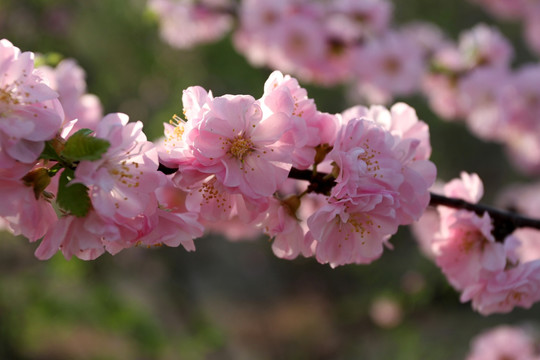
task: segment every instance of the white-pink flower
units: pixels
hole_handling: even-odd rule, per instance
[[[269,77],[264,86],[264,93],[260,100],[263,112],[269,114],[282,112],[291,118],[291,128],[281,137],[281,143],[290,148],[293,167],[300,169],[306,169],[313,164],[316,152],[315,147],[322,144],[332,144],[337,131],[337,118],[333,115],[319,112],[313,100],[308,98],[306,90],[299,85],[297,80],[278,71],[274,71]]]
[[[311,236],[317,241],[316,254],[318,260],[335,266],[350,263],[368,263],[379,257],[382,253],[384,243],[397,231],[398,225],[409,224],[420,217],[429,202],[428,189],[435,179],[435,168],[432,163],[422,158],[430,153],[421,154],[416,158],[416,150],[424,139],[413,137],[423,131],[410,131],[417,121],[404,115],[397,106],[395,118],[385,119],[374,109],[372,115],[368,109],[355,108],[345,115],[345,123],[338,133],[332,150],[327,157],[334,162],[337,172],[336,185],[332,188],[328,203],[307,219]],[[364,112],[379,119],[380,123],[368,118],[347,118],[356,112]],[[401,125],[393,124],[394,119],[399,122],[399,118],[406,121]]]
[[[28,172],[34,170],[34,174],[42,169],[45,173],[40,176],[47,177],[45,168],[39,167],[38,166],[34,169],[29,165],[19,163],[10,169],[0,169],[0,197],[2,200],[0,203],[0,217],[5,221],[10,232],[16,235],[23,235],[31,241],[35,241],[44,236],[48,229],[54,226],[57,220],[57,216],[51,203],[51,198],[46,196],[42,193],[36,193],[33,187],[34,183],[26,183],[23,179]],[[46,188],[52,195],[55,191],[51,186]]]
[[[478,282],[470,285],[465,288],[460,298],[462,302],[471,301],[473,309],[484,315],[496,313],[507,313],[513,310],[517,306],[529,309],[536,302],[540,300],[540,259],[517,265],[516,267],[496,272],[489,276],[483,278]]]
[[[198,132],[190,145],[193,150],[193,155],[199,163],[196,168],[202,173],[215,174],[218,180],[227,187],[236,188],[243,194],[254,199],[271,195],[276,191],[278,184],[285,180],[291,167],[291,160],[279,140],[290,127],[290,118],[283,113],[275,113],[264,117],[260,106],[256,100],[250,96],[242,95],[235,96],[226,95],[212,99],[208,109],[198,127]]]
[[[157,201],[154,194],[154,190],[163,183],[163,174],[157,171],[158,165],[157,151],[152,143],[147,141],[146,137],[142,130],[142,122],[128,123],[129,117],[124,114],[119,113],[106,115],[96,129],[95,136],[109,141],[111,145],[107,151],[98,161],[80,161],[74,174],[76,182],[82,183],[90,188],[90,196],[94,209],[102,216],[113,218],[120,222],[142,214],[149,215],[153,213],[157,207]]]
[[[296,212],[292,203],[285,201],[281,202],[276,199],[271,199],[269,208],[265,217],[259,225],[263,232],[273,240],[272,245],[272,250],[277,257],[291,260],[295,258],[300,254],[307,256],[312,256],[310,245],[305,243],[304,232],[300,224],[300,220],[296,216]]]
[[[491,218],[486,214],[480,217],[473,213],[462,211],[456,211],[442,220],[441,230],[436,234],[432,247],[436,255],[436,262],[446,276],[449,282],[457,289],[462,290],[468,286],[479,282],[483,276],[491,276],[485,272],[502,271],[506,264],[506,257],[504,245],[496,242],[491,233],[492,229]]]
[[[26,52],[22,53],[6,39],[1,39],[0,45],[0,167],[5,168],[12,166],[14,160],[30,164],[36,160],[44,148],[44,142],[53,138],[60,130],[64,117],[63,111],[57,99],[58,94],[51,89],[34,70],[34,53]]]
[[[306,237],[316,239],[316,259],[322,263],[328,263],[333,267],[352,263],[367,264],[379,258],[382,254],[384,245],[392,234],[396,232],[398,227],[392,207],[393,203],[392,196],[385,194],[365,195],[364,203],[356,204],[349,204],[344,201],[337,201],[333,200],[316,211],[307,219],[309,231]]]

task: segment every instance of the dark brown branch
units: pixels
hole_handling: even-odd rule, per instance
[[[443,206],[471,211],[479,215],[482,215],[487,212],[493,221],[494,228],[492,232],[497,241],[502,241],[517,228],[524,227],[540,229],[540,220],[526,217],[517,213],[506,211],[481,204],[475,204],[467,202],[461,199],[451,198],[432,193],[431,194],[430,206]]]
[[[294,168],[292,168],[289,173],[289,178],[308,181],[310,184],[308,187],[308,192],[313,192],[321,194],[329,195],[330,191],[336,185],[335,179],[328,174],[320,172],[313,173],[313,171],[309,170],[301,170]]]
[[[476,204],[470,203],[461,199],[446,197],[442,195],[431,193],[430,206],[444,206],[457,209],[461,209],[473,212],[481,216],[487,212],[493,221],[493,234],[496,240],[502,241],[517,228],[526,227],[531,228],[540,229],[540,219],[529,218],[520,214],[499,209],[481,204]],[[289,173],[289,178],[308,181],[309,185],[307,191],[322,194],[329,195],[331,190],[336,184],[335,179],[329,174],[321,172],[314,172],[310,170],[300,170],[293,167]],[[160,164],[158,170],[167,174],[171,174],[177,171],[177,169],[172,169]]]
[[[540,220],[526,217],[517,213],[506,211],[481,204],[476,204],[470,203],[461,199],[446,197],[442,195],[431,193],[430,206],[444,206],[457,209],[461,209],[473,212],[481,216],[487,212],[492,219],[494,228],[492,232],[496,240],[501,242],[517,228],[526,227],[540,229]],[[309,181],[311,189],[308,188],[309,191],[328,194],[335,183],[334,179],[327,174],[323,173],[319,173],[314,174],[309,170],[300,170],[293,168],[289,174],[290,178]]]

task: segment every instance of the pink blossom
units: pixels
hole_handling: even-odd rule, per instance
[[[22,179],[30,170],[40,170],[38,166],[34,169],[31,166],[18,163],[16,166],[9,169],[0,169],[0,196],[2,200],[0,203],[0,216],[6,223],[10,232],[16,235],[23,235],[31,241],[35,241],[44,236],[48,229],[55,225],[57,217],[51,203],[51,198],[55,191],[52,186],[46,187],[50,195],[35,192],[31,183],[26,184]]]
[[[538,359],[538,355],[533,338],[522,328],[504,325],[483,332],[474,338],[471,345],[471,349],[465,360],[485,360],[502,359],[525,360],[531,360]]]
[[[412,224],[411,231],[419,246],[419,248],[423,255],[434,261],[436,256],[433,246],[435,235],[440,230],[440,218],[438,212],[433,209],[428,207],[419,220]]]
[[[217,40],[224,36],[230,28],[232,24],[232,17],[225,12],[230,3],[226,0],[206,0],[202,1],[184,0],[179,1],[165,0],[150,0],[148,7],[158,15],[160,22],[160,27],[161,37],[172,46],[179,48],[189,48],[197,44],[209,42]]]
[[[299,169],[306,169],[313,164],[316,152],[315,147],[322,144],[332,144],[337,130],[337,120],[335,116],[318,112],[313,100],[308,98],[306,90],[299,85],[297,80],[278,71],[274,71],[265,83],[263,96],[260,100],[264,113],[283,113],[290,117],[292,125],[290,130],[286,132],[281,139],[282,143],[291,148],[292,165]]]
[[[397,229],[398,225],[409,224],[420,217],[429,202],[428,189],[435,179],[435,168],[428,160],[415,160],[415,150],[420,143],[419,139],[400,137],[399,130],[408,129],[407,125],[395,127],[396,136],[379,124],[367,118],[354,118],[347,121],[339,131],[333,149],[327,156],[334,162],[339,172],[328,203],[307,219],[311,235],[317,242],[316,255],[318,260],[335,266],[350,263],[368,263],[382,255],[383,245]],[[390,120],[385,126],[393,127]]]
[[[416,112],[413,108],[404,103],[396,103],[389,109],[382,106],[372,106],[368,108],[361,106],[355,106],[344,111],[341,115],[341,121],[346,124],[350,119],[365,117],[371,119],[395,136],[401,139],[406,139],[420,142],[415,149],[414,160],[424,160],[429,159],[431,152],[431,147],[429,137],[429,129],[426,123],[418,119]]]
[[[88,230],[86,224],[92,220],[95,215],[92,211],[87,217],[80,218],[73,216],[66,216],[58,220],[56,226],[49,230],[35,252],[35,256],[39,259],[46,260],[50,258],[60,249],[65,257],[69,259],[74,255],[85,260],[92,260],[103,254],[105,250],[100,235],[95,234]]]
[[[57,99],[58,95],[44,82],[34,69],[34,53],[26,52],[22,53],[7,40],[3,38],[0,42],[0,88],[0,144],[1,160],[0,167],[9,167],[13,165],[11,159],[26,163],[32,163],[37,159],[44,147],[44,141],[52,139],[59,131],[63,121],[64,113]]]
[[[164,124],[164,130],[165,138],[157,145],[160,161],[161,163],[172,168],[183,167],[187,166],[191,167],[196,161],[190,145],[198,134],[198,126],[204,115],[209,110],[209,105],[213,99],[212,93],[199,86],[193,86],[184,90],[182,94],[183,112],[185,120],[175,114],[168,124]]]
[[[96,129],[95,136],[109,141],[111,145],[107,151],[98,161],[81,161],[75,172],[75,180],[89,187],[93,206],[100,215],[113,218],[118,221],[123,218],[129,219],[142,214],[148,215],[155,211],[158,205],[153,191],[162,183],[162,173],[157,172],[158,164],[157,152],[153,144],[147,141],[142,129],[142,122],[128,123],[128,115],[118,113],[105,116]]]
[[[72,59],[65,59],[58,64],[55,69],[43,66],[38,69],[39,73],[43,74],[48,81],[52,89],[58,92],[59,96],[59,100],[62,105],[67,120],[72,120],[77,119],[76,125],[71,131],[71,133],[83,128],[86,128],[94,130],[103,116],[103,111],[101,103],[98,97],[92,94],[86,94],[85,71]]]
[[[409,39],[416,43],[423,51],[424,56],[428,56],[431,55],[446,43],[445,37],[441,29],[434,24],[427,22],[412,22],[401,26],[400,31],[402,33]]]
[[[436,262],[452,285],[457,289],[463,289],[480,281],[482,276],[490,276],[483,273],[502,271],[506,264],[506,257],[504,245],[496,242],[491,233],[492,229],[491,219],[487,213],[480,217],[473,213],[462,211],[456,211],[442,222],[441,231],[436,235],[432,246],[436,255]]]
[[[523,263],[540,259],[540,231],[535,229],[525,228],[515,230],[512,235],[516,240],[516,248],[512,250],[516,253],[515,261],[523,262]]]
[[[508,131],[506,141],[506,152],[511,161],[512,165],[514,165],[516,169],[525,174],[532,175],[536,175],[540,173],[540,134],[536,132],[522,132],[520,131],[516,132]]]
[[[462,33],[459,40],[459,50],[466,64],[471,68],[479,66],[508,67],[513,57],[513,50],[508,40],[496,29],[483,24],[480,24],[467,31]]]
[[[436,262],[453,286],[461,290],[470,285],[478,282],[484,276],[491,276],[490,273],[504,270],[506,263],[506,256],[504,244],[496,242],[491,232],[493,228],[490,216],[486,213],[482,216],[464,210],[460,210],[439,206],[438,211],[440,215],[440,230],[433,236],[432,249],[436,256]],[[478,175],[461,172],[461,179],[454,179],[445,185],[444,190],[445,196],[462,199],[472,203],[478,202],[483,194],[483,185]]]
[[[264,116],[258,102],[250,96],[237,96],[227,95],[213,99],[198,128],[198,132],[190,145],[193,149],[194,156],[199,163],[198,170],[203,173],[213,173],[222,184],[228,187],[237,188],[243,194],[254,199],[268,196],[275,192],[279,183],[285,180],[291,167],[291,160],[279,141],[282,136],[290,127],[290,118],[283,113],[275,113],[269,116]]]
[[[292,209],[285,204],[281,204],[277,199],[270,200],[270,206],[266,217],[262,222],[260,226],[263,231],[267,235],[273,240],[272,245],[272,250],[277,257],[291,260],[295,258],[303,251],[304,233]]]
[[[460,106],[467,115],[466,120],[469,127],[473,133],[481,138],[488,140],[494,140],[503,141],[508,131],[509,124],[501,109],[504,105],[502,95],[506,89],[506,84],[510,84],[512,78],[509,73],[508,69],[504,68],[483,67],[474,70],[460,79],[458,87]]]
[[[148,214],[141,213],[130,218],[126,218],[119,215],[113,216],[103,216],[92,208],[85,217],[65,216],[60,219],[57,226],[50,229],[36,251],[36,256],[42,260],[50,258],[60,249],[67,260],[73,256],[85,260],[92,260],[98,257],[106,251],[114,255],[126,248],[137,246],[155,247],[165,245],[174,247],[181,245],[188,251],[195,250],[193,238],[201,236],[204,230],[198,219],[198,214],[187,210],[184,205],[185,196],[182,191],[172,186],[168,181],[162,186],[158,187],[155,191],[155,196],[159,202],[159,208],[149,209]]]
[[[504,107],[502,107],[503,115],[506,117],[509,124],[509,131],[521,134],[521,132],[536,132],[540,127],[537,120],[540,115],[540,90],[538,86],[540,79],[540,64],[530,64],[521,67],[515,73],[511,82],[505,89],[502,95],[502,101],[504,101]]]
[[[279,27],[284,17],[294,12],[294,3],[289,0],[266,1],[262,0],[246,0],[242,2],[239,10],[240,26],[234,35],[234,41],[235,45],[248,59],[253,64],[259,66],[265,65],[271,53],[270,48],[272,45],[272,35]]]
[[[330,2],[327,10],[328,14],[326,22],[329,29],[332,29],[340,34],[347,34],[346,39],[350,41],[356,41],[362,39],[368,39],[379,35],[383,33],[388,29],[392,13],[392,4],[385,0],[370,0],[366,1],[344,0]]]
[[[444,194],[449,197],[459,198],[472,203],[476,203],[482,198],[484,190],[482,181],[478,175],[474,173],[473,174],[469,174],[465,172],[461,172],[459,179],[454,179],[447,183],[444,187]]]
[[[435,180],[435,166],[426,159],[430,151],[429,140],[424,128],[413,113],[406,114],[409,108],[405,105],[398,104],[392,107],[391,116],[380,108],[375,107],[370,110],[370,114],[376,121],[356,120],[349,121],[339,134],[332,151],[328,157],[334,161],[340,169],[340,174],[336,180],[338,184],[332,189],[332,195],[339,199],[353,197],[360,194],[385,192],[395,197],[396,203],[394,207],[400,224],[407,224],[419,218],[429,202],[429,194],[427,190]],[[419,148],[419,156],[415,155]]]
[[[153,246],[160,246],[164,245],[172,247],[177,247],[181,245],[188,251],[195,251],[194,238],[199,237],[203,235],[203,227],[198,220],[198,214],[192,212],[178,213],[173,212],[158,208],[156,216],[157,222],[153,227],[151,231],[141,237],[137,238],[136,245],[144,245],[148,247]]]
[[[348,204],[343,201],[332,201],[318,210],[311,216],[307,220],[309,231],[308,235],[317,241],[316,246],[316,259],[322,263],[328,263],[333,267],[352,263],[365,264],[370,263],[382,255],[383,246],[391,234],[395,233],[398,225],[394,219],[395,215],[391,212],[393,200],[389,195],[382,194],[377,196],[366,196],[365,204]]]
[[[421,76],[425,70],[425,65],[421,48],[414,42],[402,34],[395,32],[387,32],[384,36],[374,39],[358,50],[359,52],[355,64],[354,71],[360,78],[360,82],[368,82],[373,86],[394,95],[407,95],[419,89]]]
[[[507,313],[511,311],[517,306],[529,309],[533,303],[540,300],[540,260],[537,260],[517,265],[513,268],[496,272],[491,276],[482,278],[479,282],[468,286],[464,290],[460,299],[464,302],[471,300],[473,309],[484,315],[488,315],[494,313]]]
[[[245,224],[252,223],[268,209],[268,199],[264,198],[252,199],[242,194],[235,188],[229,188],[223,185],[215,176],[211,176],[203,181],[192,185],[189,189],[186,199],[186,206],[189,211],[200,213],[202,221],[206,224],[222,221],[227,221],[236,218]]]
[[[452,120],[458,118],[463,117],[464,112],[461,108],[459,102],[459,94],[454,80],[450,77],[444,74],[428,74],[423,80],[422,85],[422,91],[427,97],[431,109],[440,117],[445,120]]]

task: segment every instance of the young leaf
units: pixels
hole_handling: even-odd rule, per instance
[[[85,185],[78,183],[72,184],[68,184],[74,177],[74,171],[71,169],[65,169],[60,176],[57,197],[57,202],[60,207],[70,213],[78,217],[82,217],[86,216],[90,209],[91,203],[88,193],[89,189]]]
[[[74,161],[87,160],[92,161],[100,159],[103,154],[108,150],[110,143],[106,140],[90,136],[92,132],[90,129],[81,129],[67,139],[62,155],[67,159]]]
[[[45,146],[39,158],[41,159],[59,161],[60,157],[55,149],[52,144],[53,139],[45,142]]]

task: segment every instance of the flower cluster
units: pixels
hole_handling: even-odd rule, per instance
[[[421,216],[429,201],[428,189],[435,179],[435,167],[428,159],[431,151],[427,126],[417,118],[413,109],[402,103],[394,105],[390,110],[380,106],[370,108],[356,107],[336,115],[321,113],[295,79],[277,72],[271,74],[264,87],[264,94],[259,100],[245,95],[228,95],[217,97],[197,86],[184,90],[183,99],[185,120],[179,119],[165,125],[166,135],[160,154],[162,163],[178,169],[172,181],[186,193],[186,204],[189,209],[199,212],[204,226],[215,229],[225,222],[235,221],[235,235],[242,235],[240,226],[255,226],[274,238],[273,249],[277,256],[292,259],[299,255],[315,256],[319,262],[334,266],[352,263],[368,263],[381,256],[384,244],[400,225],[410,224]],[[321,181],[331,181],[336,184],[326,189],[317,189],[290,178],[292,169],[318,175],[317,169],[329,171]]]
[[[527,247],[529,240],[520,232],[530,230],[517,230],[505,238],[503,242],[497,242],[492,233],[493,223],[488,213],[480,215],[469,211],[438,206],[438,218],[424,219],[420,226],[431,226],[432,233],[423,237],[428,252],[454,287],[461,292],[461,302],[472,301],[473,308],[485,315],[496,313],[507,313],[517,306],[528,308],[535,302],[540,300],[540,252],[531,252]],[[483,186],[479,177],[475,174],[462,173],[460,179],[455,179],[445,185],[444,192],[446,196],[463,199],[471,203],[477,203],[483,195]],[[436,221],[438,225],[432,226],[424,222]]]
[[[0,208],[0,215],[14,234],[21,234],[34,241],[43,236],[56,218],[54,210],[48,200],[54,193],[48,188],[50,181],[38,159],[45,148],[45,142],[54,138],[61,129],[64,119],[64,114],[56,93],[48,86],[34,69],[34,55],[28,51],[23,53],[4,38],[0,44],[0,188],[3,198]]]
[[[303,80],[323,85],[348,84],[351,88],[351,97],[370,103],[387,104],[394,97],[421,93],[426,96],[434,112],[444,119],[463,119],[474,134],[483,139],[503,144],[517,168],[527,174],[540,174],[540,138],[536,119],[540,116],[538,81],[540,72],[539,63],[531,63],[514,70],[510,66],[514,51],[508,41],[494,28],[481,24],[461,34],[457,43],[446,37],[436,25],[425,23],[411,23],[399,26],[392,24],[392,6],[388,0],[376,0],[316,2],[301,0],[243,0],[235,7],[225,1],[213,3],[208,0],[194,3],[188,1],[154,0],[149,4],[158,14],[163,32],[170,32],[174,38],[192,38],[206,41],[212,38],[196,28],[212,29],[211,33],[221,35],[230,27],[218,25],[236,15],[237,25],[232,37],[236,47],[253,65],[264,66],[294,74]],[[537,2],[524,0],[471,0],[484,6],[502,17],[525,20],[526,26],[526,38],[533,49],[540,50],[540,7]],[[173,7],[181,7],[187,15],[171,17]],[[197,41],[184,41],[180,46],[184,43],[194,45]]]
[[[67,259],[74,255],[83,259],[93,259],[107,251],[114,254],[124,248],[136,245],[182,245],[189,250],[194,250],[192,239],[201,235],[203,231],[196,214],[174,204],[174,193],[165,192],[171,180],[158,171],[158,158],[156,148],[144,135],[141,122],[129,123],[126,114],[110,114],[101,119],[101,106],[97,97],[85,93],[84,73],[72,60],[64,60],[54,69],[46,67],[34,69],[33,53],[22,53],[7,40],[0,40],[0,66],[2,70],[0,93],[0,193],[3,197],[0,213],[3,222],[12,233],[25,235],[31,242],[43,238],[35,254],[40,259],[48,259],[60,249]]]
[[[151,0],[148,5],[159,17],[162,37],[173,46],[184,48],[199,42],[204,42],[220,37],[229,29],[231,14],[236,15],[238,25],[233,34],[233,40],[236,47],[253,65],[264,66],[294,74],[303,80],[329,85],[353,81],[360,91],[371,99],[389,100],[395,95],[407,95],[419,90],[421,77],[426,67],[426,56],[430,47],[437,42],[439,32],[432,27],[414,24],[406,26],[399,31],[391,28],[392,4],[387,0],[366,0],[358,1],[344,0],[325,2],[286,0],[273,1],[263,0],[242,0],[235,9],[226,1],[204,1],[200,2],[165,0]]]
[[[433,70],[426,76],[423,87],[433,109],[441,117],[447,119],[464,119],[472,133],[485,140],[494,141],[504,144],[515,165],[525,173],[534,174],[540,172],[540,143],[538,119],[540,115],[540,89],[537,84],[540,79],[540,64],[529,64],[515,70],[510,68],[513,52],[511,44],[495,29],[481,24],[462,34],[458,43],[448,42],[433,54]]]
[[[435,178],[435,166],[428,160],[431,150],[427,125],[419,121],[414,110],[401,102],[389,109],[379,106],[370,108],[354,107],[339,115],[320,112],[296,79],[276,71],[266,81],[262,97],[258,99],[248,95],[226,95],[217,97],[199,86],[187,88],[182,95],[185,119],[176,116],[165,127],[165,137],[158,146],[148,141],[139,122],[129,122],[128,115],[117,113],[102,117],[99,99],[86,93],[83,70],[70,60],[64,60],[56,68],[44,67],[35,70],[32,53],[21,53],[10,43],[3,39],[0,55],[5,72],[2,81],[1,145],[0,192],[4,198],[0,216],[13,233],[26,235],[31,241],[42,240],[35,253],[39,259],[48,259],[60,250],[66,258],[94,259],[105,252],[114,254],[130,246],[182,245],[188,250],[194,250],[193,238],[201,236],[205,227],[210,230],[225,230],[233,237],[243,237],[262,232],[274,239],[272,247],[277,256],[291,260],[301,254],[334,266],[352,263],[368,263],[382,255],[383,246],[399,227],[419,219],[429,202],[428,190]],[[158,170],[160,165],[176,169],[175,174],[168,176]]]

